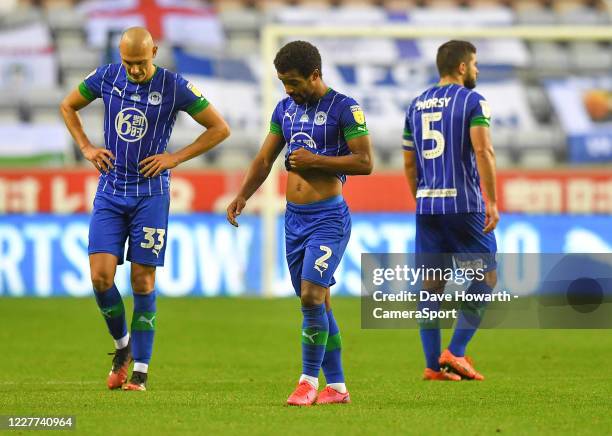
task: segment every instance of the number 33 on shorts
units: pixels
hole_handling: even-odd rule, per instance
[[[152,251],[158,258],[160,252],[164,245],[165,241],[165,229],[159,229],[148,227],[143,227],[144,237],[145,241],[140,244],[140,248],[152,249]]]

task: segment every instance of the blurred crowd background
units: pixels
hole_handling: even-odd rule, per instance
[[[487,27],[524,25],[551,26],[611,26],[611,1],[562,0],[558,1],[521,0],[421,1],[412,0],[352,1],[315,0],[301,1],[260,0],[256,1],[107,0],[97,1],[49,0],[3,0],[0,4],[0,166],[20,164],[57,165],[81,163],[81,157],[64,128],[56,107],[62,98],[98,65],[119,60],[116,43],[121,30],[132,25],[145,25],[154,33],[160,48],[156,64],[178,71],[197,84],[230,122],[234,135],[216,150],[189,163],[194,166],[233,169],[244,168],[257,150],[267,120],[262,120],[260,88],[261,73],[260,34],[266,23],[315,26],[322,24],[342,25],[470,26]],[[491,102],[494,124],[492,132],[500,167],[552,168],[563,164],[608,162],[612,161],[612,53],[610,40],[542,41],[484,39],[475,41],[479,51],[480,78],[479,90]],[[404,110],[413,97],[436,79],[435,50],[443,40],[370,38],[365,33],[362,38],[350,39],[305,37],[317,44],[323,55],[323,72],[328,85],[356,97],[364,107],[376,149],[378,169],[402,167],[400,142]],[[95,144],[102,144],[103,107],[98,101],[82,112],[86,130]],[[188,144],[201,129],[186,116],[179,117],[171,139],[170,149]],[[278,87],[278,98],[284,96]]]

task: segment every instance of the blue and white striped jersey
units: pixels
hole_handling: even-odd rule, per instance
[[[347,144],[348,140],[369,134],[366,124],[364,113],[356,101],[350,97],[339,93],[329,88],[326,94],[315,103],[298,105],[289,96],[278,103],[272,115],[270,127],[270,132],[283,137],[287,145],[285,157],[286,161],[292,151],[300,147],[304,147],[313,153],[328,156],[341,156],[350,154],[350,150]],[[346,180],[346,174],[336,174],[343,184]]]
[[[491,114],[488,103],[479,93],[456,84],[442,86],[434,86],[426,90],[412,102],[407,111],[403,139],[403,150],[416,151],[417,177],[417,214],[449,214],[479,212],[484,212],[485,208],[480,186],[480,181],[470,136],[470,127],[476,125],[489,126]]]
[[[90,101],[101,97],[105,106],[104,129],[105,147],[115,155],[114,169],[107,174],[101,173],[97,190],[120,196],[147,196],[169,192],[170,171],[166,170],[154,178],[145,178],[139,172],[139,164],[145,157],[165,152],[179,109],[194,115],[206,108],[209,103],[192,84],[179,75],[158,66],[153,76],[147,83],[137,83],[130,80],[122,64],[109,64],[96,68],[79,86],[79,92]]]

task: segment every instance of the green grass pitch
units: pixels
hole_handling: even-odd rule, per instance
[[[609,434],[612,429],[612,335],[610,331],[544,330],[482,330],[468,350],[487,379],[483,382],[426,382],[419,380],[424,366],[417,330],[360,330],[359,299],[335,299],[334,311],[343,335],[345,372],[353,404],[296,408],[283,406],[300,373],[300,316],[298,299],[159,299],[157,334],[147,393],[108,391],[104,385],[113,346],[93,299],[9,299],[0,299],[0,415],[76,415],[78,434],[188,434],[368,434]],[[126,300],[126,309],[131,313],[132,299]],[[444,332],[443,342],[447,344],[450,332]]]

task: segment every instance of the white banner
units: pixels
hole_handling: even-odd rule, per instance
[[[35,23],[0,32],[0,88],[15,90],[38,88],[49,88],[57,86],[57,62],[49,29],[45,24]]]
[[[325,83],[334,89],[357,100],[364,109],[370,133],[375,145],[382,148],[399,147],[405,119],[405,109],[413,99],[433,84],[426,81],[424,75],[417,71],[411,73],[406,69],[378,69],[371,66],[357,67],[355,73],[355,82],[347,83],[333,66],[328,66],[324,71]],[[265,119],[261,121],[259,86],[254,82],[232,81],[196,75],[187,75],[188,80],[192,81],[226,118],[232,127],[233,134],[251,138],[261,138],[262,126],[266,126],[272,114],[267,114]],[[479,84],[476,90],[488,100],[492,113],[492,128],[498,131],[503,130],[512,133],[518,130],[534,130],[537,126],[530,111],[525,91],[519,80],[506,80]],[[392,74],[395,84],[381,85],[377,84],[381,77]],[[279,100],[285,97],[282,87],[278,82],[276,96]]]
[[[71,146],[70,137],[63,123],[33,124],[23,124],[0,124],[0,157],[4,156],[11,157],[22,157],[33,156],[43,154],[61,154],[69,150]]]

